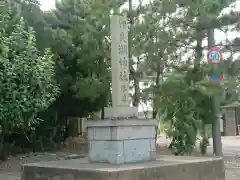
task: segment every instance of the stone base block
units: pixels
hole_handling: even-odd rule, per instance
[[[219,158],[179,157],[173,156],[160,156],[158,160],[155,161],[133,164],[114,165],[102,163],[88,163],[88,159],[61,160],[63,161],[46,162],[29,164],[23,165],[22,170],[22,180],[225,180],[225,174],[223,160]]]
[[[88,133],[89,151],[88,155],[91,162],[106,162],[112,164],[119,164],[148,161],[157,159],[156,158],[155,128],[156,120],[145,120],[129,119],[127,120],[111,120],[91,121],[87,121]]]
[[[120,106],[118,107],[105,107],[104,110],[104,119],[133,119],[133,118],[136,119],[138,114],[138,110],[137,107]]]

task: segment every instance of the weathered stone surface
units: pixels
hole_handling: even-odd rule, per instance
[[[23,165],[23,175],[22,180],[36,180],[36,174],[44,174],[45,178],[47,174],[49,180],[58,180],[59,176],[63,180],[225,180],[225,174],[223,160],[220,158],[179,157],[173,156],[160,156],[158,160],[148,162],[133,164],[113,165],[105,163],[88,163],[87,159],[71,160],[66,160],[50,162],[36,163]]]
[[[138,108],[136,107],[123,106],[120,106],[116,107],[105,107],[104,110],[104,119],[114,119],[123,118],[121,119],[128,118],[135,118],[136,120],[138,113]]]
[[[128,22],[127,17],[115,15],[113,15],[110,19],[111,48],[111,57],[112,79],[112,105],[113,107],[122,106],[129,106],[129,70],[128,49]]]
[[[111,120],[93,121],[89,121],[87,125],[88,129],[89,155],[89,160],[92,162],[107,162],[111,164],[118,164],[138,162],[153,160],[156,158],[155,129],[156,120],[142,120],[132,119],[128,120],[122,119],[124,120]]]
[[[133,120],[111,120],[93,121],[87,122],[90,124],[87,124],[88,130],[88,136],[89,140],[124,140],[129,139],[127,140],[136,139],[144,139],[148,138],[151,139],[155,137],[155,125],[156,121],[154,119],[153,121],[149,120],[139,120],[135,119]]]
[[[59,176],[54,176],[53,175],[52,180],[61,180],[61,177]]]
[[[61,180],[74,180],[75,178],[73,174],[67,174],[63,175],[60,179]]]
[[[136,119],[129,119],[131,120],[125,119],[117,119],[113,120],[100,120],[102,121],[89,120],[86,122],[86,126],[91,128],[92,127],[114,127],[119,126],[123,127],[134,126],[151,126],[156,124],[156,120],[146,120],[140,119],[142,120]]]
[[[87,121],[89,150],[88,154],[90,162],[106,162],[112,164],[120,164],[147,161],[155,159],[156,150],[155,139],[155,129],[156,121],[146,120],[137,120],[138,108],[129,106],[129,71],[128,48],[128,21],[126,16],[113,15],[110,17],[111,43],[111,57],[112,79],[112,107],[105,107],[104,112],[104,120],[100,121]]]

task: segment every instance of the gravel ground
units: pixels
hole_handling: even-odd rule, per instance
[[[75,154],[63,152],[50,153],[46,152],[47,153],[34,153],[23,155],[19,155],[15,157],[10,158],[6,161],[4,162],[0,162],[0,180],[18,180],[20,179],[21,169],[21,164],[38,162],[43,161],[54,161],[67,159],[71,159],[83,157],[84,155],[79,154]]]
[[[10,172],[8,173],[15,172],[20,172],[21,170],[21,164],[38,162],[43,161],[55,161],[60,160],[77,158],[84,157],[84,155],[68,153],[64,152],[58,152],[52,153],[47,152],[43,153],[33,153],[24,155],[20,155],[15,157],[9,158],[7,161],[0,163],[0,172]]]

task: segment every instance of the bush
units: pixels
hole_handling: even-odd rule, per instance
[[[0,27],[1,38],[0,45],[0,87],[1,91],[0,96],[0,125],[2,129],[1,136],[1,143],[5,143],[12,141],[11,137],[15,131],[19,132],[24,135],[26,139],[29,139],[27,135],[29,131],[34,132],[36,128],[43,120],[38,117],[39,113],[49,107],[58,94],[58,87],[54,80],[55,72],[55,66],[53,61],[51,52],[47,49],[43,55],[40,54],[36,47],[34,32],[32,28],[30,28],[25,32],[25,24],[22,17],[20,21],[14,28],[13,32],[9,36],[5,33],[5,29],[4,25],[8,23],[8,14],[1,12],[0,17],[1,22]],[[2,148],[4,144],[0,144]]]

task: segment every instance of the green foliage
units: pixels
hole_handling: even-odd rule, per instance
[[[56,4],[56,10],[47,13],[45,18],[49,25],[53,27],[53,41],[51,45],[52,50],[55,55],[56,66],[57,68],[56,77],[61,89],[61,95],[55,105],[59,112],[65,116],[88,116],[92,111],[96,111],[98,110],[107,104],[107,99],[110,87],[109,66],[110,52],[109,45],[110,45],[106,38],[109,36],[109,8],[110,2],[100,1],[86,1],[64,0]],[[69,110],[66,106],[70,107]],[[84,109],[80,108],[84,106]]]
[[[6,133],[15,130],[24,136],[15,133],[1,140],[7,142],[28,142],[26,146],[31,147],[41,146],[43,141],[51,143],[62,138],[62,131],[65,127],[67,117],[72,116],[84,117],[106,106],[110,101],[110,66],[109,13],[128,1],[102,0],[61,0],[56,5],[56,9],[45,12],[41,11],[38,0],[8,1],[0,0],[0,30],[1,36],[0,49],[0,80],[1,84],[0,105],[0,123]],[[239,82],[239,62],[233,60],[234,53],[238,51],[239,39],[231,41],[237,45],[230,48],[226,46],[223,51],[231,51],[231,57],[221,64],[214,70],[225,73],[225,79],[220,85],[206,80],[206,74],[214,71],[210,66],[203,62],[203,51],[205,47],[202,44],[208,28],[221,28],[225,25],[232,24],[239,28],[238,20],[239,14],[232,12],[228,15],[220,16],[221,11],[234,1],[213,0],[209,1],[154,0],[147,4],[143,4],[141,0],[138,6],[128,13],[131,20],[130,43],[131,50],[130,67],[131,73],[129,78],[133,81],[135,93],[133,97],[134,105],[138,106],[140,96],[143,102],[152,102],[154,118],[159,113],[163,114],[164,123],[169,124],[167,132],[172,140],[170,147],[175,154],[190,154],[194,148],[199,131],[204,131],[203,127],[207,124],[211,124],[216,115],[219,105],[228,103],[239,98],[238,86]],[[148,83],[148,87],[140,91],[140,85],[141,79]],[[203,137],[202,148],[203,153],[206,145],[206,138],[202,132]],[[213,103],[213,94],[217,94],[219,103]],[[11,13],[8,13],[7,2],[11,2]],[[194,53],[183,60],[182,58],[188,55],[190,51]],[[59,91],[54,80],[59,84]],[[55,100],[58,90],[60,95]],[[21,16],[25,19],[25,23],[21,20]],[[51,48],[51,52],[45,48]]]
[[[202,131],[201,135],[203,136],[200,144],[201,152],[205,154],[205,149],[208,144],[208,137],[204,135],[206,133],[204,128],[207,124],[211,124],[215,117],[213,98],[216,94],[221,92],[218,85],[212,82],[206,81],[201,81],[197,83],[190,85],[187,83],[185,77],[188,74],[183,74],[173,73],[160,85],[157,91],[157,105],[159,108],[159,113],[163,115],[163,121],[168,122],[169,126],[166,132],[172,140],[169,148],[177,155],[191,154],[195,148],[197,137],[200,131]],[[218,95],[221,97],[221,94]]]
[[[197,136],[197,131],[201,122],[200,120],[195,117],[196,104],[191,96],[189,96],[192,92],[192,88],[188,86],[184,80],[184,76],[175,74],[169,77],[159,88],[159,94],[158,92],[159,100],[158,105],[160,113],[164,115],[163,120],[171,122],[167,133],[172,139],[171,143],[169,147],[173,152],[174,154],[179,155],[190,154],[194,149]]]
[[[23,18],[20,19],[19,23],[15,25],[14,30],[10,33],[6,33],[6,25],[4,28],[4,24],[8,24],[8,19],[3,17],[8,17],[8,12],[1,12],[1,40],[0,45],[1,49],[0,68],[0,87],[1,91],[0,98],[0,125],[2,130],[1,137],[2,142],[4,142],[4,138],[9,137],[16,129],[20,129],[23,133],[30,130],[29,129],[33,131],[38,124],[42,121],[38,116],[39,112],[47,109],[55,100],[59,92],[58,86],[54,80],[55,72],[55,68],[51,52],[47,48],[43,55],[40,54],[36,47],[36,42],[33,29],[29,27],[28,31],[25,31],[25,24]]]
[[[24,128],[36,123],[36,117],[37,113],[47,108],[55,99],[58,92],[58,89],[53,80],[54,76],[54,64],[52,60],[52,55],[48,49],[43,56],[40,56],[38,51],[35,46],[35,38],[31,27],[27,33],[24,29],[24,22],[22,18],[20,22],[15,28],[11,36],[2,38],[1,45],[2,49],[1,52],[1,69],[0,73],[1,99],[0,97],[1,110],[0,119],[2,120],[1,124],[5,130],[9,130],[15,126]]]
[[[209,142],[208,138],[205,137],[201,140],[200,145],[201,154],[205,155],[207,152],[207,146],[209,146]]]
[[[47,26],[47,25],[44,19],[44,13],[40,8],[40,4],[38,0],[23,0],[19,1],[13,0],[8,0],[10,7],[11,11],[10,18],[11,18],[9,22],[8,23],[8,32],[11,33],[16,24],[18,24],[19,20],[23,17],[25,22],[25,30],[28,31],[28,28],[31,27],[34,29],[35,33],[34,33],[36,40],[36,46],[39,51],[43,54],[46,48],[50,48],[51,41],[52,39],[51,28]]]

